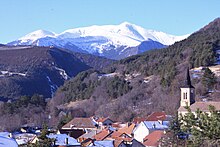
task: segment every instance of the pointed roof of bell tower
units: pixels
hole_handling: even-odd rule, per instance
[[[191,83],[190,75],[189,71],[189,67],[187,70],[185,82],[183,88],[194,88]]]

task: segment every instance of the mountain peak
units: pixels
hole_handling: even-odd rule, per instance
[[[123,22],[119,25],[124,26],[133,25],[135,25],[129,22],[125,21],[126,22]]]
[[[55,33],[48,31],[40,29],[41,30],[37,30],[28,34],[21,38],[19,39],[22,40],[29,39],[34,40],[45,37],[50,36],[50,37],[55,36]]]

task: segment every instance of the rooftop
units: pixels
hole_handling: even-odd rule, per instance
[[[96,128],[95,124],[96,126],[96,123],[90,118],[75,118],[73,119],[68,123],[63,126],[62,129],[66,129],[77,128]]]
[[[162,125],[160,122],[156,121],[145,121],[143,122],[148,129],[160,129],[158,130],[168,129],[168,123],[170,122],[166,121],[168,122],[164,121]]]
[[[132,134],[135,127],[135,125],[136,124],[133,123],[129,124],[126,126],[118,130],[120,132],[125,133],[129,135],[131,135]]]
[[[77,140],[65,134],[52,134],[48,135],[48,138],[52,138],[56,139],[56,145],[68,145],[66,144],[71,145],[79,145],[81,144],[77,142]],[[66,143],[66,138],[68,138],[68,143]]]
[[[144,138],[144,140],[143,144],[146,146],[158,146],[159,144],[158,140],[159,141],[164,135],[164,132],[159,130],[157,130],[153,132],[148,135]]]
[[[162,121],[166,120],[166,113],[164,112],[154,112],[148,116],[146,120],[147,121],[157,121],[161,120]]]
[[[103,130],[97,134],[93,136],[94,139],[99,140],[103,140],[109,136],[112,132],[108,130]]]
[[[191,111],[197,111],[195,110],[199,109],[204,112],[209,112],[209,107],[210,105],[215,107],[217,109],[215,110],[220,110],[220,102],[210,101],[206,102],[197,102],[193,103],[190,107]],[[184,107],[183,106],[179,107],[178,111],[186,111],[188,110]]]

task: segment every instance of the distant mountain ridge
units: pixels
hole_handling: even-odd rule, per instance
[[[80,28],[70,29],[58,34],[49,31],[43,30],[38,30],[28,34],[23,37],[19,38],[19,39],[8,43],[8,45],[25,45],[48,46],[53,46],[61,48],[66,48],[74,51],[88,53],[96,55],[103,56],[113,59],[119,59],[127,57],[133,55],[137,54],[137,52],[127,51],[126,50],[132,47],[137,47],[143,42],[149,42],[150,46],[140,52],[146,51],[150,49],[156,49],[164,47],[172,44],[177,41],[185,39],[189,35],[180,36],[176,36],[167,34],[162,32],[151,30],[147,30],[137,25],[126,22],[116,25],[110,25],[98,26],[94,25],[94,26]],[[124,52],[130,52],[130,54],[124,55],[120,55]],[[154,42],[158,42],[157,46]],[[159,46],[158,44],[163,44]]]

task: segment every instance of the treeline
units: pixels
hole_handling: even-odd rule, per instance
[[[108,94],[108,97],[114,99],[125,94],[133,88],[128,84],[130,83],[126,81],[121,77],[117,76],[109,78],[107,77],[102,77],[100,72],[92,70],[90,70],[83,72],[79,73],[76,77],[67,82],[62,86],[58,89],[58,93],[63,93],[65,96],[65,100],[61,103],[66,103],[72,101],[80,100],[89,99],[97,88],[105,88]]]
[[[32,124],[37,126],[41,126],[43,123],[47,123],[48,121],[48,116],[45,98],[43,98],[43,96],[36,94],[32,96],[22,96],[18,99],[15,101],[5,103],[1,103],[0,106],[0,131],[5,131],[3,130],[12,131],[16,130],[19,128],[23,125],[26,124]]]
[[[89,75],[96,71],[93,70],[89,70],[84,72],[79,73],[76,77],[64,83],[64,85],[59,88],[58,91],[59,92],[63,93],[65,96],[65,100],[62,102],[65,103],[72,101],[87,99],[91,96],[94,90],[94,89],[99,83],[98,79],[95,77],[96,78],[92,78],[92,76],[93,75]],[[91,76],[91,78],[89,77]]]
[[[106,83],[107,88],[107,92],[111,98],[115,99],[116,98],[123,95],[124,94],[125,94],[131,90],[133,88],[128,84],[130,83],[125,81],[125,80],[118,77],[114,77],[116,78],[112,78],[108,80],[107,81],[107,85]]]
[[[40,95],[36,94],[31,97],[29,96],[22,96],[17,100],[12,102],[4,103],[3,108],[1,112],[4,114],[9,114],[18,113],[20,109],[24,109],[25,108],[29,106],[27,105],[31,105],[33,107],[40,107],[45,108],[46,106],[46,102],[44,97]]]

